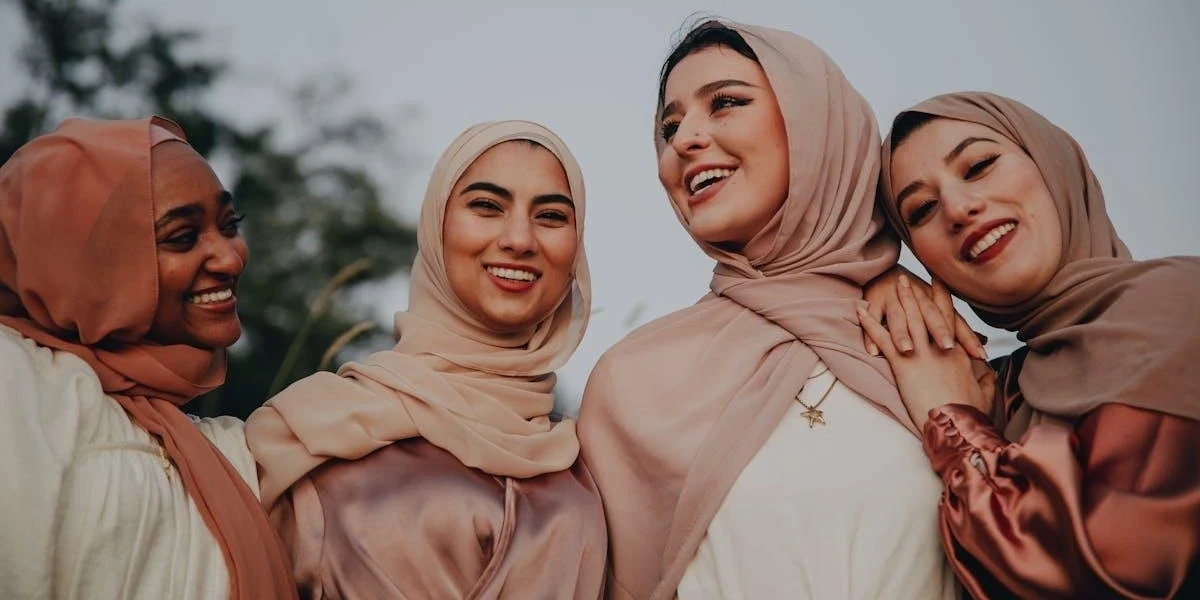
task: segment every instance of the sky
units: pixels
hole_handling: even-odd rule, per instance
[[[929,0],[894,2],[737,1],[708,3],[611,1],[588,3],[518,1],[429,3],[353,0],[334,3],[311,0],[204,1],[126,0],[121,18],[195,27],[207,32],[202,51],[229,59],[235,72],[212,96],[213,103],[250,123],[284,116],[279,87],[344,71],[355,83],[349,101],[385,115],[399,128],[403,156],[379,172],[396,190],[392,202],[401,216],[414,223],[427,179],[438,155],[462,130],[479,121],[518,118],[540,122],[561,135],[583,167],[587,190],[586,243],[593,281],[595,311],[582,347],[560,373],[560,391],[572,413],[590,369],[600,354],[635,326],[694,302],[706,292],[712,263],[681,229],[657,180],[652,134],[657,72],[681,26],[697,12],[789,30],[811,38],[830,55],[873,106],[883,127],[901,109],[938,93],[968,89],[998,92],[1027,103],[1078,139],[1105,191],[1109,215],[1137,258],[1200,253],[1200,207],[1192,178],[1200,164],[1200,97],[1200,4],[1190,0],[1161,0],[1143,3],[1103,0],[973,2]],[[407,304],[405,281],[397,280],[358,296],[385,322]],[[1014,347],[1011,335],[987,329],[971,315],[974,323],[993,337],[988,349],[994,356]],[[0,22],[0,52],[11,52],[13,24]],[[0,81],[12,81],[13,65],[0,65]],[[903,263],[919,273],[920,266],[906,253]],[[11,19],[11,8],[0,9],[0,21]],[[0,85],[0,101],[12,95]]]

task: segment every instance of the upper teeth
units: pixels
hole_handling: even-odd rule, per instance
[[[526,281],[534,281],[537,277],[533,272],[524,270],[495,267],[487,267],[487,271],[493,275],[501,278],[508,279]]]
[[[693,177],[689,185],[690,191],[694,194],[702,184],[712,179],[729,177],[733,173],[733,169],[719,168],[702,171]]]
[[[233,296],[232,289],[225,289],[219,291],[194,295],[190,298],[190,302],[196,304],[201,304],[221,302],[230,298]]]
[[[1002,237],[1007,233],[1015,228],[1016,224],[1011,222],[999,226],[995,228],[976,242],[969,250],[969,255],[971,259],[975,259],[982,253],[991,247]]]

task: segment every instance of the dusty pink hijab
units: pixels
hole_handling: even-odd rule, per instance
[[[1030,349],[1017,380],[1027,403],[1042,412],[1065,418],[1076,418],[1105,403],[1116,402],[1200,420],[1200,378],[1194,364],[1200,353],[1200,259],[1186,256],[1135,262],[1107,216],[1102,190],[1081,149],[1071,136],[1020,102],[988,93],[966,92],[933,97],[906,111],[966,121],[989,127],[1023,148],[1035,162],[1056,204],[1063,237],[1063,253],[1059,269],[1043,291],[1014,307],[971,303],[976,313],[988,324],[1017,332]],[[880,204],[894,227],[908,241],[908,230],[891,195],[891,136],[884,143]]]
[[[354,460],[401,439],[421,437],[453,454],[465,465],[494,475],[524,478],[569,469],[579,455],[574,421],[552,422],[554,371],[570,357],[582,338],[590,311],[590,280],[583,243],[585,197],[581,169],[563,142],[547,128],[523,120],[479,124],[460,135],[443,154],[436,166],[423,203],[418,234],[419,248],[412,275],[409,310],[397,313],[394,327],[399,341],[394,348],[342,366],[338,373],[319,372],[291,385],[260,408],[247,420],[247,438],[260,467],[263,504],[269,508],[296,481],[330,458]],[[499,334],[484,326],[466,309],[450,288],[443,258],[443,225],[447,200],[457,180],[478,157],[493,146],[512,140],[532,140],[557,156],[566,173],[575,208],[579,245],[572,284],[556,310],[533,328],[513,334]]]
[[[95,371],[105,393],[118,401],[135,423],[159,439],[181,476],[185,488],[223,552],[231,583],[231,599],[295,598],[296,592],[289,565],[257,500],[236,471],[177,407],[222,384],[226,369],[225,352],[180,345],[162,345],[146,340],[158,303],[158,276],[151,175],[151,147],[165,141],[187,142],[176,124],[158,117],[131,121],[66,120],[55,131],[24,144],[0,169],[0,288],[1,324],[13,328],[43,346],[72,353],[87,362]]]
[[[739,474],[771,434],[820,359],[843,383],[892,414],[903,426],[914,429],[896,391],[887,361],[866,354],[854,307],[862,301],[861,286],[896,264],[899,244],[886,232],[883,217],[873,210],[879,163],[879,134],[871,109],[831,60],[811,42],[792,33],[761,27],[730,24],[755,51],[778,99],[789,139],[790,183],[788,198],[768,226],[751,241],[745,254],[729,252],[699,241],[705,252],[717,261],[709,294],[693,306],[671,314],[634,332],[603,355],[587,384],[579,424],[584,455],[601,491],[609,524],[612,562],[609,592],[616,598],[671,598],[710,523]],[[657,152],[669,151],[659,140]]]

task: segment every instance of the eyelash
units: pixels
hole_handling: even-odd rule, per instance
[[[490,213],[500,212],[502,209],[498,204],[493,201],[485,199],[477,199],[469,202],[468,205],[471,208],[484,210]],[[567,215],[559,211],[550,210],[537,213],[536,218],[546,218],[561,223],[566,223],[570,220]]]
[[[161,244],[169,245],[186,251],[191,249],[197,241],[198,234],[196,229],[188,227],[172,236],[162,241]],[[229,237],[235,237],[240,234],[240,225],[245,218],[245,216],[238,213],[234,213],[221,227],[221,231]]]
[[[991,166],[999,158],[999,154],[991,154],[969,165],[963,176],[963,180],[971,180],[977,177]],[[920,224],[936,204],[936,200],[927,200],[910,212],[905,221],[910,228]]]
[[[726,108],[746,106],[753,101],[747,98],[741,98],[726,94],[716,94],[710,100],[710,111],[713,113]],[[670,142],[677,131],[679,123],[676,119],[671,121],[666,121],[661,124],[659,133],[664,142]]]

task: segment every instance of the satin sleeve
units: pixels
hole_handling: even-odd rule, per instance
[[[1105,404],[1082,417],[1073,429],[1045,424],[1033,426],[1019,443],[1008,442],[976,408],[951,404],[934,410],[924,432],[925,450],[945,486],[938,510],[943,544],[965,588],[976,598],[1165,598],[1200,597],[1200,422],[1119,404]]]

